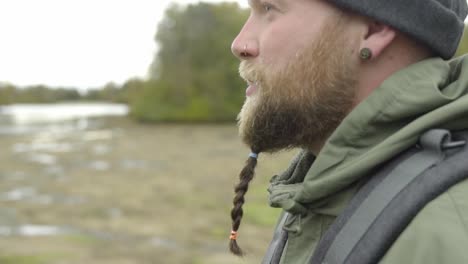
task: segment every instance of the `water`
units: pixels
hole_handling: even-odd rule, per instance
[[[5,226],[0,226],[0,236],[22,236],[29,237],[48,236],[52,236],[66,234],[71,233],[68,229],[61,227],[56,226],[38,225],[22,225],[17,227]]]
[[[37,133],[43,131],[47,131],[50,133],[61,133],[79,130],[85,130],[94,126],[96,118],[111,116],[126,116],[129,111],[128,106],[124,104],[98,103],[59,103],[57,104],[16,104],[5,106],[0,106],[0,134],[22,134]]]
[[[124,104],[100,103],[60,103],[56,104],[16,104],[0,107],[0,114],[4,116],[5,119],[10,119],[15,124],[51,123],[70,120],[75,120],[92,117],[111,116],[122,116],[128,114],[128,106]]]

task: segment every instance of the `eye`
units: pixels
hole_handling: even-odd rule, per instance
[[[262,6],[265,12],[269,12],[270,11],[274,8],[272,4],[265,2],[264,3],[263,1]]]

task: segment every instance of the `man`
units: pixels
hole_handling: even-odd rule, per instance
[[[414,145],[421,134],[431,128],[468,129],[468,58],[458,58],[447,62],[454,54],[461,38],[467,10],[466,0],[378,0],[368,1],[346,0],[250,0],[251,13],[243,28],[232,44],[232,52],[241,60],[240,73],[248,84],[246,101],[239,115],[239,127],[241,138],[252,150],[245,168],[241,172],[231,215],[233,223],[230,248],[234,254],[243,255],[236,242],[245,194],[252,179],[258,153],[293,148],[303,149],[289,169],[280,176],[275,176],[269,189],[271,206],[284,209],[290,216],[282,228],[288,232],[288,240],[281,254],[280,263],[308,263],[322,236],[361,186],[368,180],[364,177],[384,163]],[[381,259],[381,263],[468,263],[468,180],[454,186],[432,201],[418,214]]]

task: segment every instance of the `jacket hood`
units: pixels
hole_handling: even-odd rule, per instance
[[[355,189],[357,184],[377,166],[417,143],[420,134],[431,128],[445,128],[451,130],[468,129],[468,56],[448,61],[437,58],[431,58],[412,65],[395,73],[386,80],[348,115],[329,138],[314,161],[312,154],[304,151],[299,154],[286,172],[273,178],[270,188],[270,204],[275,207],[280,207],[292,213],[304,213],[309,209],[336,216]]]

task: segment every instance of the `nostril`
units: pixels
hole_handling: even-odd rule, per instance
[[[241,53],[240,54],[241,56],[246,57],[248,55],[247,52],[247,44],[245,44]]]
[[[242,60],[255,57],[258,55],[257,47],[256,47],[255,43],[243,40],[236,40],[238,39],[234,40],[231,46],[231,50],[234,55],[238,58]]]

